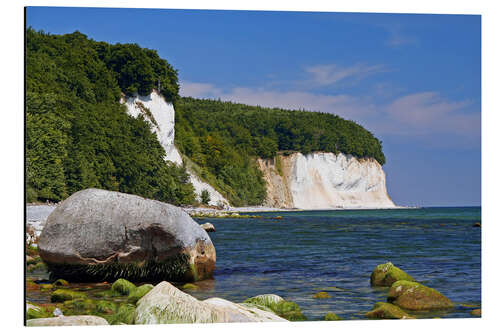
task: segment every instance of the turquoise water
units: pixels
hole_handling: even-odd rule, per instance
[[[390,210],[302,211],[298,212],[258,213],[263,219],[197,219],[199,223],[209,222],[215,225],[217,232],[209,234],[217,250],[217,263],[213,280],[199,282],[200,290],[188,292],[198,298],[220,297],[236,302],[242,302],[248,297],[266,293],[274,293],[299,304],[309,320],[319,320],[328,312],[333,312],[346,319],[365,319],[363,315],[378,301],[385,301],[388,288],[372,288],[369,281],[371,272],[379,264],[390,261],[410,274],[418,281],[441,292],[455,303],[455,309],[447,312],[413,313],[421,318],[441,317],[446,318],[471,317],[470,311],[481,306],[481,228],[472,227],[474,223],[481,221],[481,207],[471,208],[434,208]],[[313,295],[320,291],[327,291],[332,297],[328,299],[313,299]],[[271,219],[278,215],[282,216],[281,220]]]

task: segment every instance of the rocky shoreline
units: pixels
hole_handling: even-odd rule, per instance
[[[211,280],[216,258],[215,249],[207,232],[215,232],[215,227],[209,223],[201,225],[191,217],[249,218],[233,211],[216,216],[209,212],[191,211],[191,215],[177,207],[132,195],[95,189],[88,189],[76,193],[58,205],[29,206],[28,225],[26,268],[31,274],[26,280],[27,302],[27,326],[188,323],[251,322],[278,321],[308,321],[298,304],[274,294],[257,295],[238,304],[222,298],[199,300],[188,294]],[[452,301],[438,291],[421,284],[413,277],[389,262],[376,266],[370,277],[370,285],[374,288],[386,288],[386,302],[378,302],[364,316],[370,319],[408,319],[417,318],[430,311],[451,311],[455,306]],[[311,298],[319,301],[332,297],[327,289],[311,294]],[[327,311],[321,320],[342,320],[337,314]],[[481,309],[474,309],[470,315],[481,316]],[[41,234],[37,235],[34,227],[39,227]],[[280,216],[266,217],[280,220]]]

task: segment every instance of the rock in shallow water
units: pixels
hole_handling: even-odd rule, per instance
[[[207,232],[215,232],[216,230],[213,224],[207,222],[207,223],[202,224],[201,227]]]
[[[96,189],[88,189],[74,193],[51,213],[41,234],[39,242],[40,255],[53,275],[72,281],[93,281],[112,280],[123,278],[133,281],[160,281],[164,280],[179,281],[194,281],[212,277],[216,259],[215,249],[207,233],[180,208],[158,201],[146,199],[133,195]]]
[[[453,308],[454,306],[450,300],[436,290],[425,286],[416,282],[404,281],[397,281],[390,287],[388,294],[388,302],[392,303],[402,308],[410,310],[432,310]]]
[[[409,315],[397,306],[389,303],[379,302],[374,305],[373,309],[365,314],[366,317],[374,319],[411,319],[415,318]]]
[[[386,262],[388,263],[382,264],[377,266],[372,273],[370,278],[370,282],[372,286],[386,286],[390,287],[394,282],[402,280],[409,281],[415,281],[411,276],[402,270],[395,266],[390,262]]]

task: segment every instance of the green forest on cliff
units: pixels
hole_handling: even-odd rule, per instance
[[[385,159],[380,141],[364,128],[355,123],[331,114],[266,108],[228,102],[179,97],[177,71],[153,50],[142,48],[135,44],[111,44],[93,41],[79,32],[65,35],[53,35],[35,31],[29,27],[26,33],[26,184],[27,201],[42,200],[59,201],[79,190],[92,187],[131,193],[179,205],[195,203],[195,196],[186,169],[163,161],[165,152],[146,120],[140,116],[136,119],[127,115],[125,107],[119,103],[122,95],[149,95],[160,80],[162,94],[167,101],[173,102],[176,110],[175,142],[189,167],[223,194],[235,206],[262,204],[266,194],[265,183],[255,161],[256,157],[271,158],[279,152],[299,151],[305,154],[316,151],[352,154],[357,157],[372,157],[384,165]]]

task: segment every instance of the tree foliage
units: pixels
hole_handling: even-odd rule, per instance
[[[160,79],[162,83],[162,92],[169,100],[176,100],[178,91],[177,74],[165,60],[159,58],[155,51],[140,48],[134,44],[123,44],[111,45],[91,40],[79,32],[65,35],[51,35],[28,28],[26,38],[26,82],[27,86],[26,101],[26,146],[27,192],[31,199],[58,201],[79,190],[92,187],[131,193],[175,204],[188,204],[194,201],[194,192],[185,169],[164,162],[165,152],[145,120],[140,117],[136,119],[127,115],[125,107],[120,104],[121,92],[150,94],[154,86],[154,81]]]

